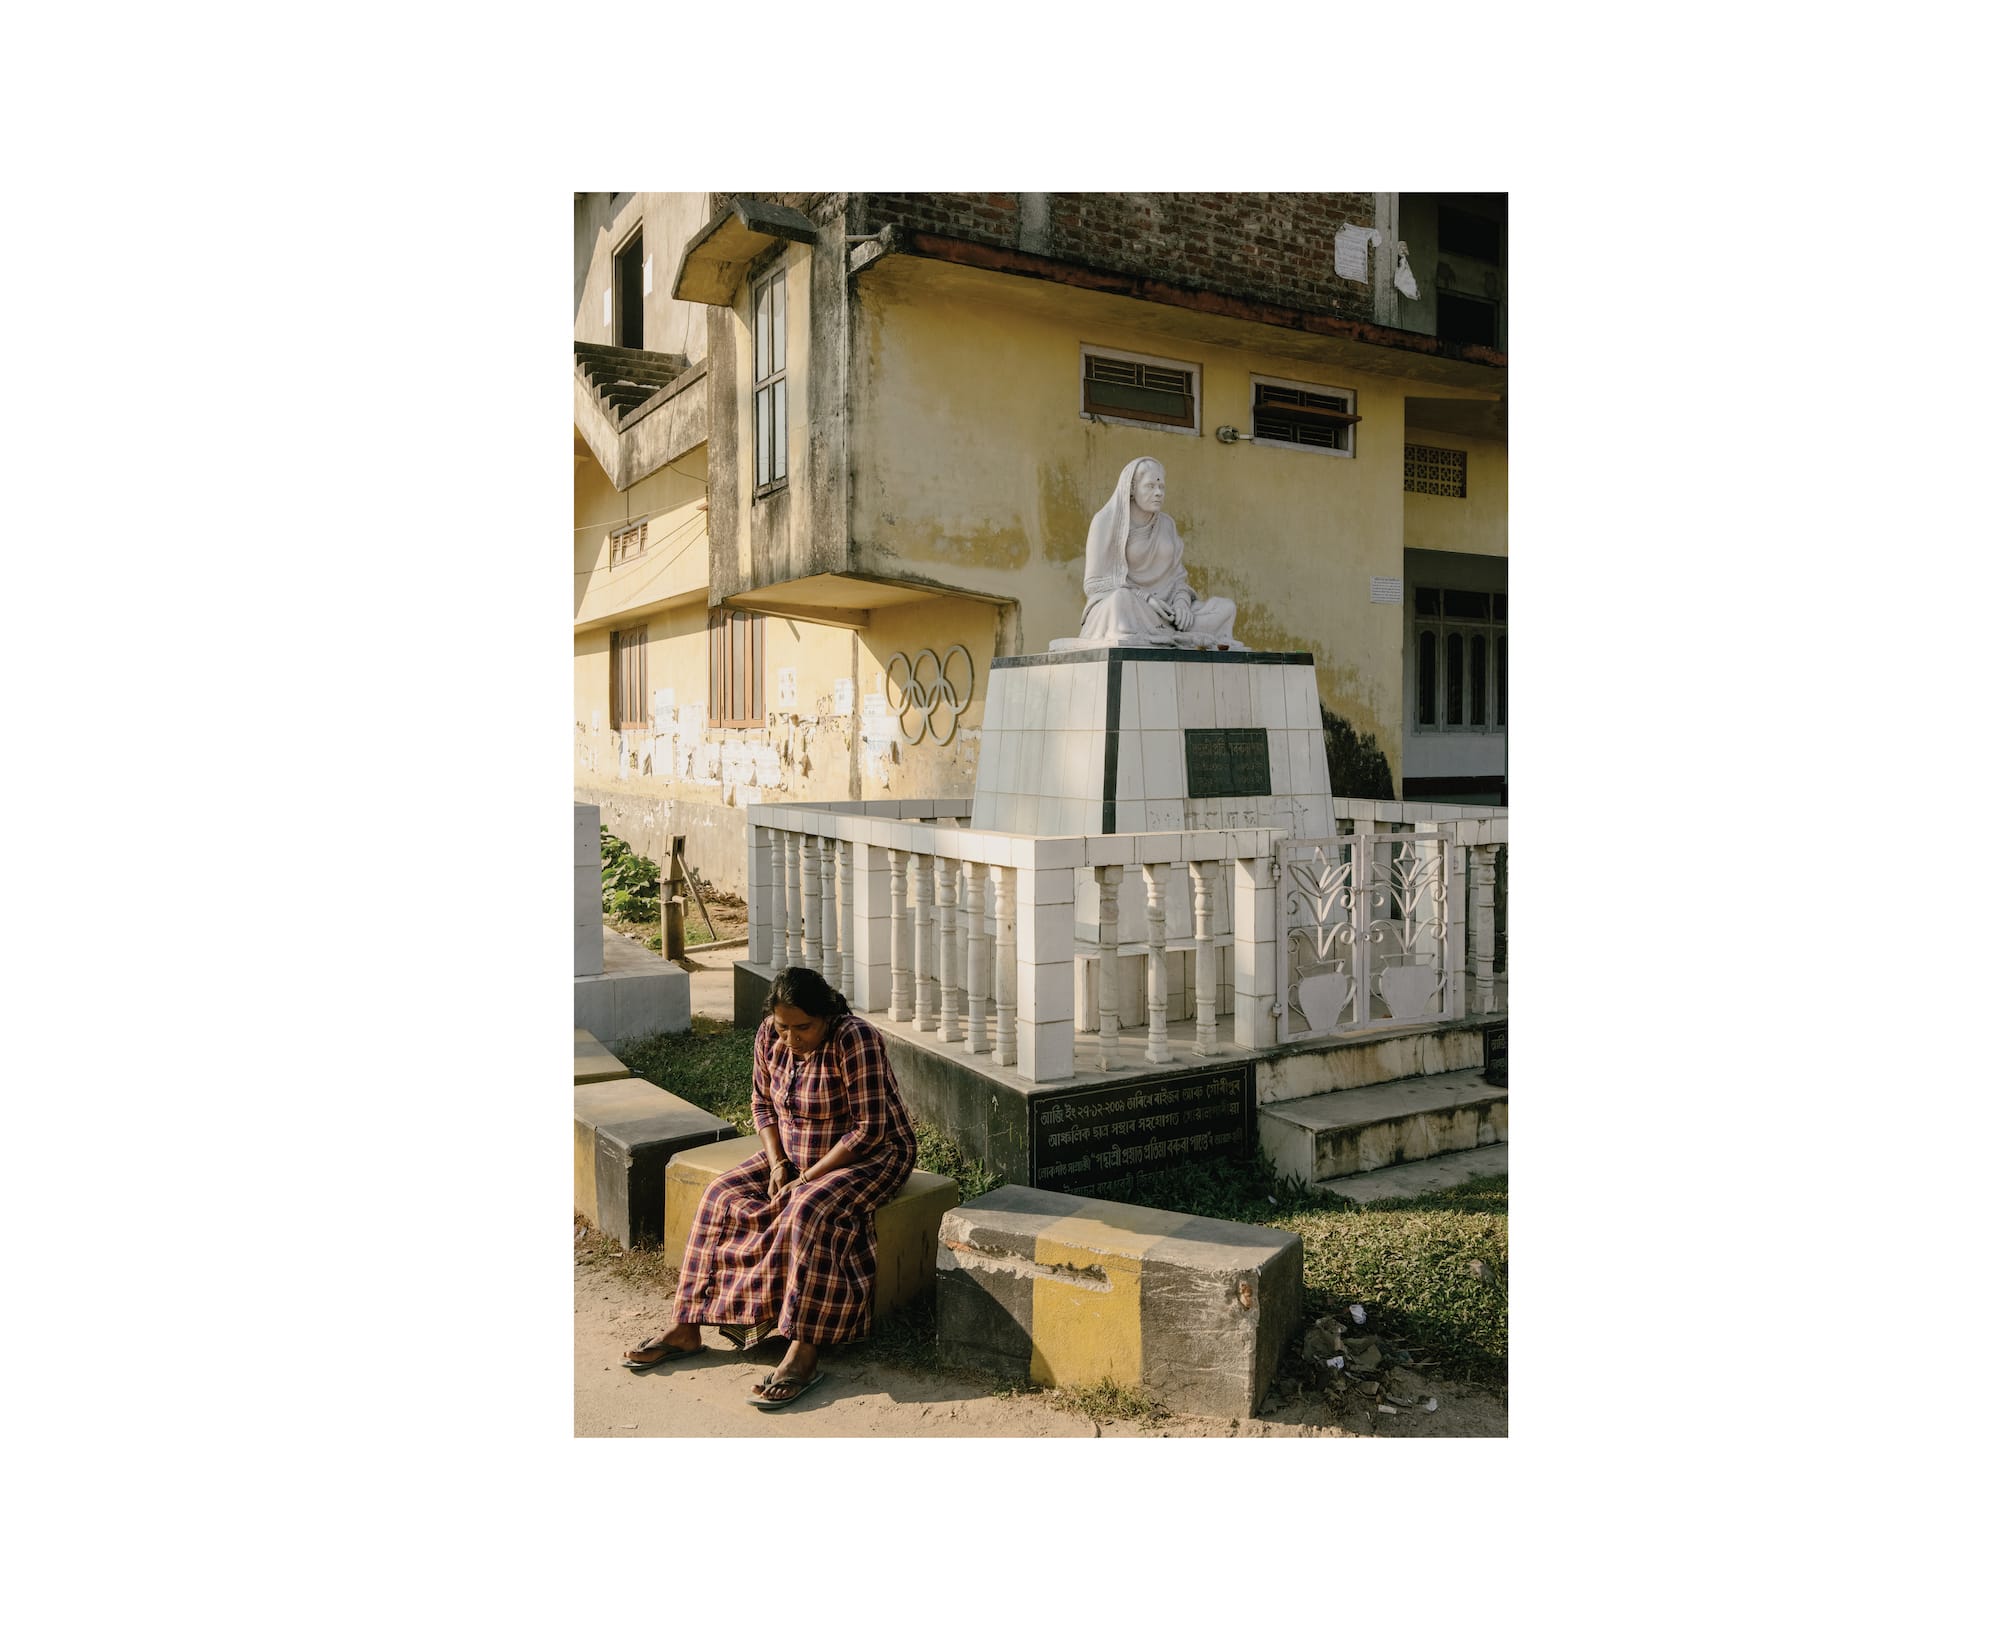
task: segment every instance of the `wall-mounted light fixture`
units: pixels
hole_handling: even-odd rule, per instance
[[[1215,432],[1217,440],[1224,444],[1234,444],[1241,438],[1240,431],[1233,426],[1225,425],[1218,427]]]

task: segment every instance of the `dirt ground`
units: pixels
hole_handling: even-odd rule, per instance
[[[1354,1398],[1338,1423],[1319,1396],[1307,1396],[1262,1418],[1240,1420],[1179,1416],[1151,1428],[1133,1420],[1098,1420],[1059,1408],[1039,1394],[1002,1396],[977,1378],[913,1372],[870,1358],[866,1342],[822,1355],[826,1379],[790,1408],[764,1413],[745,1404],[750,1385],[782,1356],[782,1345],[766,1344],[741,1354],[712,1330],[704,1332],[708,1354],[655,1371],[635,1373],[621,1366],[622,1351],[665,1324],[665,1304],[658,1292],[580,1263],[575,1269],[575,1434],[579,1437],[727,1437],[793,1434],[838,1437],[1225,1437],[1354,1438],[1359,1436],[1500,1437],[1507,1435],[1505,1401],[1485,1392],[1440,1383],[1437,1413],[1378,1414]]]

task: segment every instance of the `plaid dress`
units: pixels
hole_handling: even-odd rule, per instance
[[[703,1195],[689,1237],[672,1314],[673,1324],[752,1324],[777,1318],[777,1333],[818,1347],[858,1339],[869,1330],[877,1251],[873,1214],[902,1188],[915,1162],[916,1145],[879,1030],[853,1014],[834,1021],[817,1052],[797,1059],[780,1043],[770,1018],[761,1025],[754,1043],[752,1114],[757,1129],[776,1124],[785,1155],[803,1171],[842,1142],[860,1158],[770,1200],[768,1158],[761,1152],[713,1181]]]

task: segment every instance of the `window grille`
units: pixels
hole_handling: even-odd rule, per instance
[[[615,566],[644,552],[647,535],[647,521],[642,520],[614,533],[611,538],[611,564]]]
[[[1496,733],[1507,725],[1507,599],[1506,594],[1423,587],[1414,590],[1416,724],[1419,731]]]
[[[642,727],[648,723],[647,702],[646,653],[647,629],[613,632],[611,640],[612,725],[622,728]]]
[[[1083,409],[1096,415],[1189,428],[1196,427],[1197,368],[1162,365],[1106,355],[1086,353],[1083,364]]]
[[[1253,438],[1314,449],[1352,453],[1353,425],[1359,421],[1351,392],[1264,381],[1253,378]]]
[[[1466,471],[1467,457],[1466,452],[1406,442],[1404,486],[1405,492],[1454,497],[1467,497]]]

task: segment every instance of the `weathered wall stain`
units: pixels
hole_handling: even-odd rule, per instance
[[[1044,560],[1060,565],[1081,561],[1093,510],[1084,503],[1075,477],[1067,467],[1057,464],[1039,465],[1037,476],[1038,513],[1037,518]]]

